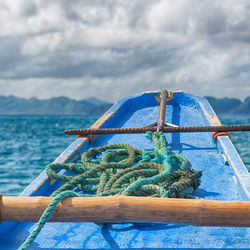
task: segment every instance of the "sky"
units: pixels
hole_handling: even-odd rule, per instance
[[[0,0],[0,95],[13,95],[26,98],[34,97],[45,99],[56,96],[66,96],[76,99],[82,99],[92,96],[112,102],[124,97],[150,90],[183,90],[196,95],[222,97],[235,97],[243,100],[246,96],[250,96],[250,0],[244,0],[157,0],[84,0]]]

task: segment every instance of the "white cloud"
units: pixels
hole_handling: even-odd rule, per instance
[[[33,95],[42,98],[61,95],[66,95],[80,99],[89,96],[98,94],[100,98],[113,101],[118,98],[140,91],[166,88],[175,89],[183,89],[200,95],[231,96],[243,98],[249,94],[250,58],[250,5],[248,0],[201,1],[197,0],[156,1],[150,0],[118,1],[106,1],[94,0],[90,1],[42,0],[21,0],[8,2],[0,0],[0,80],[0,93],[29,97]]]

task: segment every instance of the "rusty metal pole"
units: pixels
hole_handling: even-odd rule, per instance
[[[160,104],[159,115],[157,125],[157,132],[161,130],[164,126],[165,120],[165,116],[166,108],[167,98],[169,97],[168,92],[167,90],[162,90],[161,93],[161,99]]]
[[[250,125],[220,125],[218,126],[198,126],[176,127],[163,127],[161,131],[165,133],[196,132],[223,132],[228,131],[226,132],[246,131],[250,131]],[[89,134],[93,135],[98,134],[131,134],[144,133],[148,131],[152,131],[153,132],[157,131],[157,128],[151,127],[144,127],[140,128],[116,128],[94,129],[91,128],[87,129],[73,129],[64,131],[65,134],[70,135],[77,135],[88,136]]]

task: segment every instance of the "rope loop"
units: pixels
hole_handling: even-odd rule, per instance
[[[147,151],[140,149],[134,149],[131,145],[123,143],[102,146],[97,148],[91,148],[82,154],[81,161],[74,163],[54,163],[50,164],[45,168],[47,175],[57,180],[66,183],[55,191],[50,195],[55,197],[43,214],[36,226],[27,239],[19,249],[27,249],[32,243],[52,214],[58,203],[64,199],[69,197],[80,196],[109,196],[113,195],[136,196],[147,196],[167,198],[196,198],[191,195],[200,184],[201,172],[192,170],[188,167],[189,163],[185,156],[180,154],[167,151],[167,142],[162,132],[155,132],[147,131],[146,136],[154,145],[154,151]],[[56,173],[61,170],[66,170],[65,174]]]

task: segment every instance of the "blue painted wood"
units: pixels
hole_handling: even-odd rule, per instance
[[[131,224],[111,224],[103,226],[99,226],[93,223],[47,223],[30,249],[108,249],[112,248],[139,249],[169,249],[173,248],[186,249],[205,249],[218,248],[249,249],[250,243],[250,228],[208,227],[200,227],[184,225],[139,223]],[[249,201],[250,179],[247,170],[236,151],[230,140],[226,137],[219,138],[217,143],[214,142],[210,133],[178,133],[174,134],[165,134],[168,142],[168,150],[184,154],[190,162],[193,169],[203,171],[201,185],[194,195],[211,200],[240,200]],[[159,109],[159,103],[154,99],[158,93],[151,92],[121,100],[115,105],[102,117],[95,123],[94,127],[141,127],[157,121]],[[206,100],[202,98],[181,92],[176,92],[173,100],[169,102],[166,111],[166,122],[182,126],[196,126],[219,125],[220,123],[217,117]],[[152,149],[152,145],[143,135],[101,135],[90,144],[83,138],[77,139],[55,160],[59,162],[66,162],[79,159],[80,154],[90,147],[95,147],[107,144],[118,143],[128,143],[137,148]],[[16,249],[25,239],[34,226],[34,223],[3,222],[0,226],[0,249]],[[62,184],[58,182],[52,183],[47,177],[46,173],[42,172],[40,176],[31,183],[20,195],[22,196],[49,195]]]

